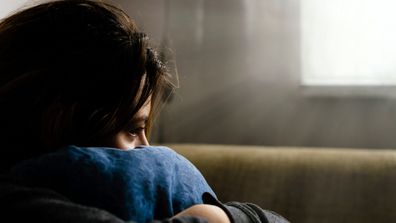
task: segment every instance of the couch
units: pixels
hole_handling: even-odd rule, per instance
[[[272,210],[282,215],[294,223],[384,223],[396,222],[396,150],[343,149],[329,148],[301,148],[227,145],[179,144],[170,144],[169,146],[190,160],[202,173],[222,202],[231,201],[251,202],[259,205],[263,208]]]

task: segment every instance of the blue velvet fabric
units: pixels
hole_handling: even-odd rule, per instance
[[[56,152],[22,162],[12,168],[11,174],[21,179],[29,185],[50,188],[60,193],[75,202],[104,209],[125,220],[131,220],[139,222],[145,222],[155,219],[162,219],[167,218],[195,204],[203,203],[202,194],[207,191],[215,197],[214,193],[198,170],[186,159],[167,147],[139,147],[135,149],[124,151],[118,149],[68,146]]]

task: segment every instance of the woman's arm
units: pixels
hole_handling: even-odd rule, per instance
[[[179,213],[172,218],[179,218],[183,216],[192,216],[199,217],[205,219],[210,223],[231,223],[231,222],[226,213],[219,207],[214,205],[203,204],[199,204],[191,207]]]

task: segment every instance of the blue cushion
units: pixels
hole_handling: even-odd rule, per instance
[[[205,192],[215,195],[199,171],[186,159],[167,147],[139,147],[135,149],[124,151],[112,148],[84,147],[69,146],[56,152],[19,163],[11,170],[11,174],[21,179],[29,185],[34,186],[50,188],[62,194],[74,202],[104,209],[125,220],[131,220],[139,222],[145,222],[155,219],[162,219],[167,218],[195,204],[203,203],[201,195]]]

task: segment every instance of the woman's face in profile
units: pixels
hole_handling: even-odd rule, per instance
[[[130,126],[117,134],[116,134],[107,146],[124,150],[130,149],[139,146],[148,146],[149,144],[146,135],[146,127],[149,116],[151,109],[151,102],[149,99],[140,110],[136,114],[132,121]]]

